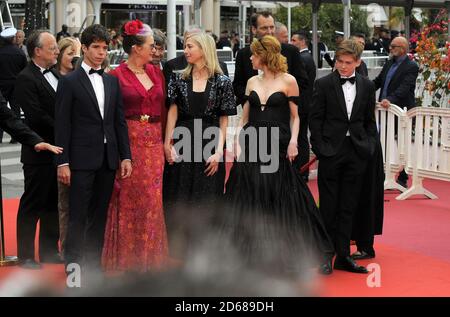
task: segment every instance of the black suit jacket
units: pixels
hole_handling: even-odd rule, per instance
[[[311,135],[310,141],[314,152],[318,158],[323,157],[330,157],[337,154],[346,136],[347,131],[350,131],[350,136],[353,144],[357,152],[361,157],[368,158],[372,155],[375,147],[377,132],[375,120],[375,89],[373,83],[356,72],[356,95],[350,119],[348,119],[346,105],[342,88],[339,79],[341,75],[336,71],[326,76],[316,80],[313,95],[313,105],[309,117],[310,119],[309,124]]]
[[[387,88],[387,99],[392,103],[402,107],[406,107],[409,109],[415,107],[415,93],[416,81],[418,74],[419,68],[416,62],[412,61],[407,57],[398,67]],[[383,67],[381,72],[373,81],[375,85],[376,89],[383,89],[388,71],[393,65],[394,62],[391,58]],[[380,91],[380,102],[382,91]]]
[[[0,128],[10,134],[13,138],[17,140],[21,143],[34,147],[37,143],[44,142],[44,140],[34,132],[18,118],[15,115],[7,106],[6,101],[0,91]]]
[[[166,84],[166,89],[168,85],[172,74],[177,70],[182,70],[186,68],[188,64],[188,63],[184,54],[181,55],[164,63],[163,69],[163,73],[165,78]],[[229,75],[226,63],[219,61],[220,66],[224,74],[224,75],[229,76]]]
[[[242,104],[244,99],[247,82],[250,78],[258,74],[258,71],[253,69],[251,61],[250,62],[251,52],[250,47],[246,47],[238,51],[235,61],[235,71],[233,83],[234,92],[237,98],[237,104]],[[281,44],[281,54],[287,58],[288,72],[296,78],[300,91],[300,95],[307,90],[309,85],[306,71],[298,49],[294,46],[289,44]]]
[[[27,60],[25,55],[22,50],[15,45],[11,44],[0,47],[0,91],[3,95],[3,97],[9,100],[13,97],[15,82],[19,73],[25,68],[27,64]]]
[[[299,108],[299,113],[309,113],[310,108],[312,100],[313,89],[313,85],[315,81],[316,77],[316,68],[314,60],[311,54],[308,50],[300,52],[300,56],[305,66],[308,78],[309,84],[308,88],[300,94],[301,98],[301,105]]]
[[[17,78],[14,96],[16,104],[22,108],[25,116],[25,123],[48,143],[54,144],[54,129],[55,101],[56,93],[43,75],[38,67],[31,61],[18,76]],[[54,155],[48,151],[38,152],[34,150],[33,146],[23,145],[21,155],[21,162],[24,164],[52,164],[54,159]],[[58,79],[58,74],[53,71],[53,73]]]
[[[93,87],[84,69],[82,67],[60,79],[57,92],[56,105],[55,144],[64,148],[63,154],[56,157],[57,166],[68,162],[72,170],[97,170],[102,166],[105,155],[110,169],[117,169],[119,165],[119,160],[131,159],[127,125],[124,117],[122,96],[117,78],[105,73],[102,75],[103,79],[105,95],[104,110],[104,120],[102,118]],[[106,136],[106,154],[104,141]]]

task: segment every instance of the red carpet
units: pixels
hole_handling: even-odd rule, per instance
[[[377,237],[375,247],[377,254],[376,259],[360,261],[364,266],[374,262],[380,266],[380,287],[369,287],[366,280],[374,275],[365,275],[353,274],[341,271],[336,271],[330,276],[318,278],[318,295],[327,296],[450,296],[450,242],[450,194],[450,183],[426,180],[425,187],[438,196],[439,200],[430,200],[423,197],[417,197],[404,201],[396,201],[397,192],[386,192],[384,232],[382,236]],[[6,248],[7,254],[16,254],[15,233],[16,235],[15,221],[18,204],[18,199],[8,199],[3,201],[4,207]],[[43,270],[39,271],[27,272],[63,287],[65,278],[62,265],[45,265]],[[0,269],[0,288],[5,280],[13,273],[25,271],[17,267],[5,267]],[[313,193],[317,198],[317,185],[315,181],[311,181],[309,185]]]

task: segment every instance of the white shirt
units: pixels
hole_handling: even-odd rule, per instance
[[[56,92],[58,84],[58,80],[52,72],[47,72],[44,76],[47,81],[51,86],[55,92]],[[42,74],[46,69],[40,66],[35,63],[34,63],[40,70]]]
[[[351,116],[353,105],[356,95],[356,82],[353,84],[348,81],[346,81],[346,83],[342,85],[342,88],[346,105],[347,113],[349,121]],[[350,132],[348,130],[346,136],[350,136]],[[353,77],[355,76],[355,72],[350,76],[349,77]],[[347,77],[341,76],[341,78],[347,78]]]
[[[81,66],[85,71],[93,87],[98,104],[102,119],[103,117],[104,119],[104,110],[105,96],[103,78],[97,73],[89,74],[89,71],[93,68],[89,66],[84,62],[82,62]]]
[[[305,48],[298,51],[301,53],[305,51],[308,51],[309,53],[309,49],[307,48]]]

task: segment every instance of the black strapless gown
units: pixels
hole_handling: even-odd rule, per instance
[[[249,122],[244,126],[243,131],[256,128],[258,132],[258,150],[270,149],[272,144],[279,143],[279,150],[273,153],[279,160],[279,167],[273,173],[262,173],[261,167],[270,165],[260,155],[249,163],[253,149],[249,150],[250,141],[240,142],[245,160],[241,158],[233,164],[226,186],[224,201],[226,208],[224,213],[225,217],[223,229],[232,245],[247,265],[261,266],[270,270],[292,271],[296,272],[323,260],[323,258],[334,254],[333,248],[313,197],[298,170],[294,168],[286,157],[290,136],[290,115],[289,100],[296,102],[297,97],[288,97],[282,92],[275,92],[268,99],[266,105],[262,105],[257,92],[253,91],[247,96],[250,105]],[[278,138],[274,128],[278,128]]]

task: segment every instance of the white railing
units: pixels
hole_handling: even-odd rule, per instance
[[[423,186],[423,178],[438,179],[436,180],[450,181],[450,109],[445,109],[433,107],[417,107],[410,110],[406,113],[407,117],[406,140],[407,150],[406,171],[412,175],[412,186],[395,199],[401,200],[406,199],[412,196],[421,194],[433,199],[437,199],[437,196],[432,193]]]
[[[407,111],[395,105],[385,109],[378,105],[376,109],[376,118],[379,129],[385,168],[385,176],[384,190],[396,189],[402,192],[396,199],[403,200],[415,195],[424,195],[431,199],[437,199],[437,197],[423,186],[423,179],[428,178],[446,181],[450,181],[450,109],[445,109],[433,107],[417,107]],[[395,182],[395,175],[404,168],[412,178],[412,185],[408,190]]]
[[[406,109],[402,109],[396,105],[392,105],[387,109],[377,105],[375,115],[382,148],[385,171],[385,176],[384,189],[387,190],[395,189],[403,192],[407,189],[397,183],[395,177],[398,172],[401,171],[406,163],[406,149],[404,140],[406,125]]]

